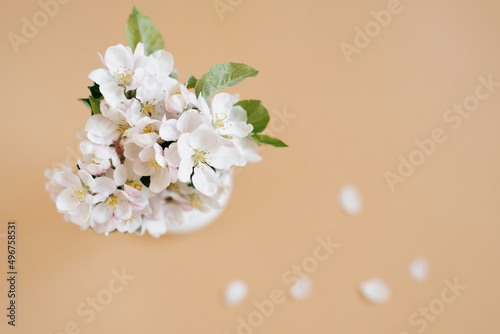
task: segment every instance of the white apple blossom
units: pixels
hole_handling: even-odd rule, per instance
[[[178,177],[181,182],[191,182],[191,173],[193,173],[192,180],[194,187],[207,196],[213,196],[218,190],[216,173],[214,168],[226,170],[240,161],[240,155],[238,149],[234,147],[222,145],[220,138],[211,127],[203,124],[191,133],[185,133],[181,135],[177,143],[180,160]]]
[[[247,113],[242,107],[235,105],[239,99],[239,94],[232,95],[228,93],[218,93],[213,98],[209,107],[206,101],[200,96],[198,99],[198,106],[207,123],[214,127],[217,133],[221,136],[227,139],[238,138],[243,138],[249,135],[253,129],[252,125],[246,123],[247,119]]]
[[[78,224],[83,228],[88,227],[88,220],[91,214],[92,205],[98,202],[113,192],[116,186],[113,180],[107,177],[100,177],[95,179],[86,171],[80,170],[76,175],[68,171],[57,172],[53,174],[53,182],[65,188],[58,196],[56,202],[58,210],[66,213],[72,217],[72,221]]]
[[[89,75],[89,79],[99,84],[100,91],[109,105],[117,106],[121,103],[126,101],[125,91],[133,90],[137,88],[139,84],[139,80],[135,75],[135,70],[138,64],[144,56],[144,47],[142,43],[138,43],[134,53],[130,47],[119,44],[108,48],[105,54],[103,61],[107,68],[102,68],[92,71]]]

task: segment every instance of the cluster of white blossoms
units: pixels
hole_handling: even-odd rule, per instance
[[[239,96],[217,91],[235,84],[247,77],[256,75],[257,71],[244,64],[222,63],[214,66],[198,80],[190,76],[185,84],[178,82],[172,55],[158,47],[152,52],[151,46],[133,42],[132,48],[120,44],[109,48],[101,59],[105,67],[94,70],[88,76],[95,84],[89,88],[91,93],[88,99],[80,99],[91,109],[91,115],[85,126],[85,131],[79,134],[82,157],[75,170],[66,165],[45,172],[49,180],[46,186],[59,211],[64,214],[66,220],[78,224],[83,230],[90,227],[99,233],[108,233],[113,231],[143,233],[147,231],[154,237],[166,233],[169,226],[182,224],[182,211],[218,209],[218,195],[224,192],[224,179],[233,167],[259,161],[258,144],[285,146],[283,142],[262,133],[270,118],[266,109],[256,100],[239,101]],[[135,19],[150,20],[144,16],[134,10]],[[133,25],[131,30],[138,31]]]

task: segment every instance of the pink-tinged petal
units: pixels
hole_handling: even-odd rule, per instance
[[[131,49],[121,44],[117,44],[119,45],[109,47],[105,54],[105,61],[106,65],[112,73],[120,73],[124,70],[133,70],[135,66],[135,61],[134,56]]]
[[[177,119],[169,119],[162,123],[160,127],[159,134],[162,139],[166,141],[174,141],[178,139],[181,133],[180,132],[177,128]]]
[[[183,112],[184,108],[185,108],[186,104],[183,97],[179,94],[175,94],[171,96],[166,100],[166,108],[168,112],[173,113],[179,113]]]
[[[165,158],[169,165],[176,167],[179,167],[181,158],[180,157],[178,151],[178,144],[176,143],[171,143],[168,148],[165,148],[164,153]]]
[[[220,147],[219,137],[214,131],[213,129],[206,125],[202,123],[195,131],[190,134],[189,139],[189,145],[193,148],[197,149],[201,149],[205,151],[214,151],[219,145]]]
[[[163,168],[166,166],[167,162],[165,158],[163,148],[157,143],[156,142],[153,146],[155,151],[155,159],[159,166]]]
[[[108,222],[111,218],[113,216],[113,212],[111,208],[105,203],[99,203],[101,204],[97,204],[92,213],[92,220],[99,224],[104,224]]]
[[[178,179],[182,182],[190,182],[190,178],[193,168],[194,163],[190,156],[187,158],[183,158],[180,162],[180,164],[178,172]]]
[[[117,106],[126,101],[126,97],[124,93],[124,88],[118,85],[118,84],[114,82],[110,82],[104,84],[100,86],[100,90],[106,101],[109,105],[113,106]]]
[[[76,196],[74,196],[75,189],[70,188],[66,188],[68,189],[63,190],[59,196],[57,197],[56,204],[58,210],[63,211],[67,211],[75,209],[80,203],[77,200]]]
[[[153,192],[158,193],[164,190],[170,183],[170,176],[169,169],[167,168],[162,168],[161,170],[151,176],[151,181],[149,189]]]
[[[210,159],[210,165],[218,169],[227,169],[239,162],[241,158],[239,150],[235,147],[221,146],[216,150],[207,155]]]
[[[96,232],[101,234],[104,233],[106,234],[115,230],[117,226],[120,222],[121,221],[112,216],[107,222],[101,224],[96,222],[91,219],[91,225]]]
[[[137,175],[142,176],[149,176],[156,172],[153,166],[150,161],[144,161],[137,159],[134,164],[133,166],[133,170]]]
[[[207,196],[211,196],[215,195],[218,189],[217,178],[215,172],[209,167],[203,164],[202,164],[195,168],[193,178],[193,184],[197,190],[198,190],[203,194]]]
[[[173,183],[177,182],[178,178],[178,168],[172,167],[173,166],[168,166],[170,174],[170,182]]]
[[[193,109],[190,109],[181,114],[181,115],[178,120],[177,125],[178,130],[183,133],[188,133],[192,132],[202,124],[202,120],[201,116],[199,112]]]
[[[58,172],[54,173],[53,178],[53,179],[55,183],[67,188],[77,186],[75,187],[81,186],[81,181],[79,177],[71,172],[66,172],[62,171],[64,172]]]
[[[99,177],[95,179],[95,186],[91,188],[91,192],[98,193],[111,194],[116,190],[117,186],[114,180],[108,177]]]
[[[93,71],[89,74],[89,79],[100,85],[103,85],[110,82],[113,82],[114,80],[109,70],[101,68]]]
[[[122,164],[115,168],[113,176],[115,182],[117,186],[121,186],[124,185],[127,180],[128,173],[127,168],[126,166]]]

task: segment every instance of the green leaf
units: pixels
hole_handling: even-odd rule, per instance
[[[80,101],[85,104],[90,111],[92,111],[92,109],[89,98],[85,99],[82,98],[77,100]]]
[[[153,23],[150,18],[140,13],[136,6],[129,17],[127,24],[127,42],[134,52],[138,42],[143,42],[145,49],[145,54],[149,55],[158,50],[161,50],[165,48],[163,39],[160,33]]]
[[[276,138],[274,138],[264,134],[253,134],[249,136],[259,144],[270,145],[276,147],[289,147],[284,142]]]
[[[195,93],[198,98],[200,92],[206,100],[218,91],[235,85],[246,78],[255,76],[259,73],[257,70],[245,64],[225,62],[217,64],[210,68],[205,74],[200,77],[195,86]]]
[[[91,93],[92,97],[96,98],[94,99],[99,99],[103,98],[103,97],[100,91],[99,86],[95,81],[93,86],[88,86],[88,88]]]
[[[185,85],[188,89],[195,88],[195,86],[197,82],[197,80],[194,76],[190,75],[187,79],[185,83]]]
[[[91,108],[91,111],[92,115],[101,114],[100,107],[100,100],[93,98],[95,97],[89,96],[89,100]]]
[[[178,71],[175,69],[173,69],[169,76],[170,77],[177,80],[178,78]]]
[[[262,104],[260,100],[242,100],[235,105],[238,105],[245,109],[247,113],[247,123],[253,125],[253,133],[259,133],[264,131],[267,126],[269,122],[270,118],[269,114],[267,110]]]

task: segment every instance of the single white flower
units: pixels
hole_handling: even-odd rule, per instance
[[[66,171],[54,173],[53,178],[53,182],[65,188],[59,195],[56,201],[57,209],[63,212],[67,212],[71,217],[79,217],[78,222],[87,224],[89,218],[92,210],[92,205],[98,202],[114,191],[116,186],[113,180],[107,177],[99,177],[95,179],[87,171],[79,170],[77,175]],[[86,225],[81,225],[82,228],[86,228]]]
[[[198,106],[201,112],[206,119],[206,123],[211,125],[219,135],[227,139],[247,137],[249,133],[253,130],[253,126],[251,124],[247,124],[247,113],[242,107],[234,105],[239,101],[239,94],[232,95],[228,93],[218,93],[212,99],[210,107],[200,94],[198,101]]]
[[[167,231],[167,223],[164,214],[164,209],[165,201],[161,194],[158,194],[151,198],[150,199],[150,206],[153,211],[149,214],[145,214],[142,219],[142,228],[139,234],[143,235],[147,231],[151,235],[156,238],[166,233]]]
[[[177,80],[170,77],[170,75],[174,68],[174,62],[172,54],[163,50],[158,50],[148,56],[140,58],[137,63],[137,71],[140,84],[138,91],[144,87],[149,91],[159,83],[160,90],[167,91],[177,84]]]
[[[240,153],[236,147],[222,145],[220,138],[211,127],[203,124],[191,133],[185,133],[181,135],[177,143],[177,147],[180,158],[179,173],[178,177],[180,181],[187,183],[191,181],[191,174],[193,174],[192,179],[193,185],[202,193],[208,196],[214,195],[217,191],[218,185],[216,173],[213,168],[220,169],[228,169],[240,160]]]
[[[261,161],[262,157],[258,154],[259,150],[258,144],[252,139],[248,137],[244,138],[232,140],[233,143],[239,151],[241,157],[240,161],[235,165],[240,166],[245,166],[248,162],[255,163]]]
[[[79,160],[78,165],[79,169],[87,172],[93,175],[100,175],[108,171],[111,167],[111,162],[109,157],[102,159],[93,154],[89,154],[83,153],[83,161]],[[115,151],[116,160],[120,161],[117,155]],[[111,150],[113,148],[107,147]]]
[[[136,232],[141,226],[142,224],[142,214],[135,214],[133,213],[131,217],[129,219],[125,220],[121,220],[117,225],[117,230],[123,233],[127,232],[130,233]]]
[[[89,78],[98,84],[100,91],[107,103],[113,106],[117,106],[121,103],[126,101],[125,91],[133,90],[138,87],[139,81],[134,75],[137,63],[144,57],[144,46],[140,42],[133,53],[130,47],[119,44],[108,48],[105,54],[103,61],[107,68],[96,69],[89,74]]]

